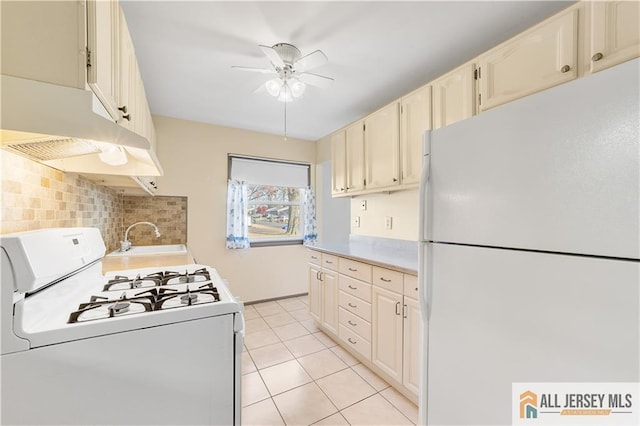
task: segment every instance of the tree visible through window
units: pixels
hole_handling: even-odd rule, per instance
[[[251,241],[258,241],[278,239],[301,239],[301,196],[299,188],[263,185],[256,185],[248,184],[248,193],[249,237]]]

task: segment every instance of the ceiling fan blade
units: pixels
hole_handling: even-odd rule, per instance
[[[294,66],[297,72],[301,73],[306,71],[320,66],[325,64],[328,60],[325,54],[320,50],[315,51],[302,57],[295,62]]]
[[[275,74],[275,70],[271,69],[261,68],[246,67],[240,66],[232,66],[233,69],[237,69],[243,71],[256,72],[266,74]]]
[[[262,45],[258,45],[263,52],[269,59],[273,65],[277,67],[282,68],[286,65],[278,53],[271,47]]]
[[[298,78],[306,84],[318,87],[325,89],[331,86],[334,80],[333,78],[328,77],[316,74],[306,72],[299,75]]]

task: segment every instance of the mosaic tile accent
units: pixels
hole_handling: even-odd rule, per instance
[[[100,229],[108,252],[118,249],[127,227],[135,222],[146,221],[155,223],[159,228],[162,236],[156,239],[152,227],[141,225],[132,229],[129,234],[129,239],[136,245],[171,244],[185,244],[187,236],[187,197],[162,197],[128,196],[120,194],[110,188],[98,185],[75,173],[66,173],[8,152],[0,151],[1,191],[0,234],[4,234],[53,227],[96,227]]]
[[[1,199],[0,234],[4,234],[53,227],[96,227],[100,229],[108,251],[118,248],[120,239],[123,233],[123,196],[110,188],[97,185],[75,173],[65,173],[6,151],[0,151],[1,183]]]
[[[154,223],[159,229],[162,237],[156,238],[153,227],[146,225],[136,225],[129,233],[129,240],[135,245],[180,244],[186,244],[187,234],[187,197],[180,197],[158,196],[153,197],[125,196],[123,200],[124,218],[125,229],[132,224],[143,221]]]

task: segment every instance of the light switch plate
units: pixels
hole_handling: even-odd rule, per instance
[[[360,218],[361,217],[357,216],[354,218],[354,222],[353,225],[355,228],[359,228],[360,226]]]
[[[362,200],[360,204],[361,209],[362,211],[366,211],[367,209],[367,202],[366,200]]]
[[[385,229],[387,230],[391,230],[392,228],[392,217],[387,216],[386,218],[385,216]]]

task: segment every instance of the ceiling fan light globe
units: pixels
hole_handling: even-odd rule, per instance
[[[306,85],[302,82],[296,79],[290,84],[290,86],[291,92],[294,98],[298,98],[302,96],[304,94],[306,87]]]
[[[293,99],[291,88],[288,85],[284,84],[283,89],[279,95],[277,99],[282,102],[291,102]]]
[[[281,90],[283,86],[283,82],[279,78],[275,78],[271,80],[270,80],[265,83],[265,87],[268,93],[273,96],[277,97],[281,94]]]

